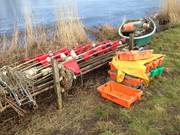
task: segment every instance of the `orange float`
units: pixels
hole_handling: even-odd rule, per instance
[[[125,32],[134,31],[136,28],[133,23],[126,23],[128,24],[124,24],[123,27],[123,31]]]

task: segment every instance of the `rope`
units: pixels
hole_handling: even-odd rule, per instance
[[[62,79],[61,83],[60,83],[62,87],[66,90],[69,90],[72,86],[75,74],[74,76],[74,73],[69,69],[65,69],[67,68],[62,67],[60,71],[60,75],[62,78]]]

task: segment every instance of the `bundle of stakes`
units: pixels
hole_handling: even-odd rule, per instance
[[[65,93],[72,87],[73,82],[76,78],[81,77],[86,74],[107,64],[112,58],[117,51],[127,47],[127,45],[120,40],[118,41],[113,41],[99,42],[96,44],[92,44],[89,48],[83,49],[81,45],[81,52],[77,48],[79,47],[73,49],[69,49],[69,54],[52,52],[48,53],[46,58],[39,61],[34,58],[24,62],[15,66],[5,66],[0,69],[0,112],[2,112],[8,108],[14,109],[20,116],[24,116],[26,112],[23,108],[23,106],[29,104],[35,107],[37,106],[36,99],[35,97],[43,93],[54,89],[54,84],[53,73],[52,60],[57,61],[59,70],[59,77],[60,75],[59,82],[60,86],[64,89],[60,92]],[[69,64],[71,68],[67,68],[69,67],[64,65],[72,60],[72,64]],[[75,72],[78,68],[80,72]],[[58,57],[61,59],[56,59],[58,54]]]

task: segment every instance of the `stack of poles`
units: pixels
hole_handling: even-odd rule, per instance
[[[40,62],[35,62],[35,59],[33,59],[13,67],[13,70],[17,70],[23,72],[34,68],[38,69],[37,74],[33,75],[31,79],[33,82],[34,86],[34,90],[30,91],[30,92],[33,98],[34,97],[43,93],[47,91],[55,89],[54,88],[54,84],[52,68],[52,63],[47,65],[42,65],[42,61]],[[115,48],[114,49],[110,49],[106,52],[102,53],[94,52],[94,53],[90,55],[88,59],[85,59],[81,56],[84,54],[88,52],[89,50],[86,51],[79,54],[77,59],[76,60],[80,68],[81,72],[80,74],[76,74],[76,77],[81,77],[81,76],[86,74],[107,64],[108,64],[117,51],[121,50],[124,48],[128,48],[127,44],[122,44],[122,42],[120,41],[118,41],[119,45]],[[20,102],[22,102],[22,105],[29,103],[28,98],[26,97],[24,97],[20,99]],[[51,70],[45,75],[43,75],[42,70],[48,68]],[[61,65],[67,61],[58,61],[58,65]],[[10,107],[12,107],[8,104],[1,110],[4,110]],[[113,41],[108,43],[111,45],[113,42]],[[92,44],[92,48],[90,49],[94,49]],[[103,43],[102,45],[99,46],[103,46]]]

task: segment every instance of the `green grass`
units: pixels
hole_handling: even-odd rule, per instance
[[[70,134],[79,135],[81,134],[86,135],[96,134],[105,135],[179,135],[180,133],[180,27],[178,26],[157,34],[155,36],[150,44],[150,48],[154,49],[155,53],[161,53],[166,54],[164,65],[170,69],[170,72],[165,74],[158,79],[151,82],[148,88],[144,89],[144,94],[141,101],[136,102],[130,109],[123,108],[113,103],[103,99],[97,94],[96,88],[100,85],[105,82],[107,75],[101,75],[105,73],[95,74],[92,76],[88,76],[88,82],[86,82],[84,87],[79,86],[75,89],[79,89],[78,90],[71,100],[70,98],[69,101],[65,102],[65,106],[63,110],[59,112],[53,111],[56,108],[53,106],[45,106],[44,109],[39,110],[24,120],[23,118],[19,125],[15,125],[7,132],[7,128],[1,128],[0,134],[10,134],[15,133],[18,135],[29,135],[33,134],[46,135],[65,134],[66,135]]]
[[[176,135],[180,134],[180,75],[180,27],[175,27],[163,32],[156,34],[151,43],[150,44],[150,48],[153,48],[155,53],[161,53],[166,54],[166,58],[164,64],[164,66],[170,69],[169,73],[162,76],[157,80],[152,81],[149,86],[149,87],[144,90],[144,95],[142,101],[136,103],[130,110],[121,108],[117,106],[113,108],[112,104],[106,103],[102,104],[101,107],[96,109],[96,115],[101,118],[108,117],[112,115],[116,118],[115,119],[114,125],[119,124],[123,126],[119,129],[112,130],[110,129],[104,129],[105,133],[110,131],[114,134],[119,134],[122,130],[124,134],[133,135]],[[120,121],[117,123],[115,122]],[[106,121],[109,122],[109,120]]]

